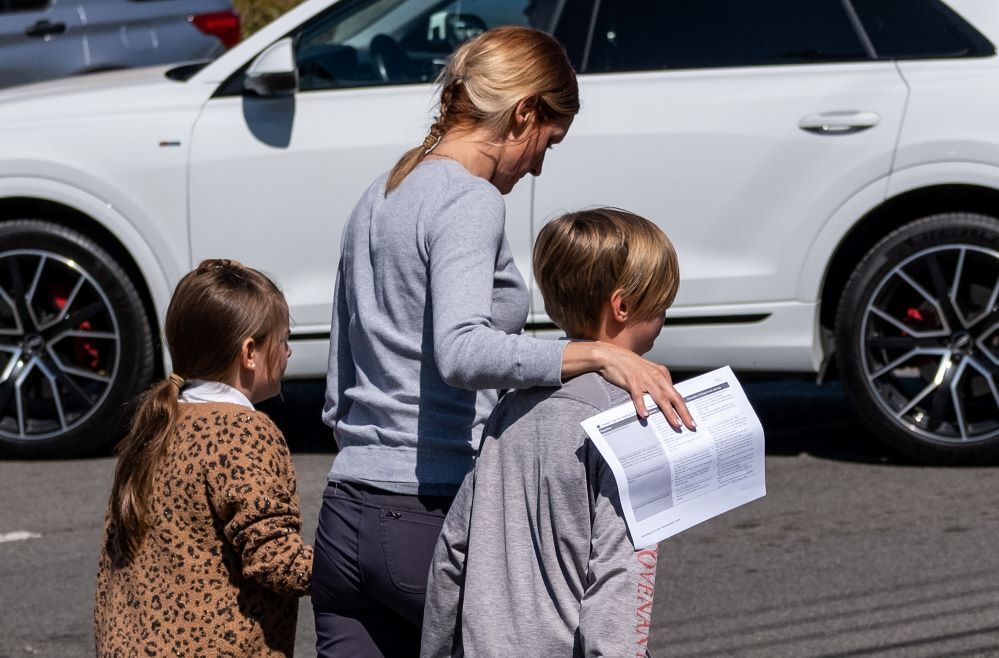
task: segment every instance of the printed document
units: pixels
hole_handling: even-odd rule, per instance
[[[640,422],[631,401],[583,421],[582,426],[611,468],[618,485],[624,514],[636,549],[645,548],[706,520],[765,495],[764,436],[761,424],[730,367],[725,367],[674,385],[684,398],[698,428],[695,433],[684,427],[680,433],[671,428],[653,401],[647,394],[644,402],[650,413],[649,418]]]

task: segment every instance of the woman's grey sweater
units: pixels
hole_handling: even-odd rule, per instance
[[[497,402],[497,389],[559,385],[564,342],[541,340],[521,334],[529,308],[529,296],[505,237],[505,203],[496,188],[452,160],[424,161],[386,196],[386,174],[376,180],[360,199],[344,230],[335,291],[324,421],[334,429],[340,450],[328,477],[333,481],[360,483],[404,494],[453,495],[470,467],[480,439],[482,425]]]

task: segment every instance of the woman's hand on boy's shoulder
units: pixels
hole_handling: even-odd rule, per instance
[[[629,350],[606,343],[601,343],[599,348],[607,350],[607,356],[602,360],[604,365],[599,372],[608,381],[626,390],[632,399],[639,417],[645,418],[649,415],[644,400],[644,396],[647,392],[660,409],[669,424],[678,432],[683,425],[692,430],[696,430],[696,425],[681,395],[673,386],[670,372],[665,366],[650,361]]]

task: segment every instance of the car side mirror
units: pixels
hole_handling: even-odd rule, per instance
[[[299,88],[299,76],[295,61],[293,41],[289,36],[272,44],[253,60],[244,75],[244,88],[264,97],[278,96],[294,94]]]

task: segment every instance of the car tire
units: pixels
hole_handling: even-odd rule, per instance
[[[876,244],[861,261],[844,289],[836,314],[837,364],[846,390],[861,417],[878,438],[905,455],[922,462],[961,464],[996,463],[999,459],[999,239],[999,219],[985,215],[955,213],[929,216],[901,227]]]
[[[121,434],[123,408],[152,377],[155,361],[152,329],[139,294],[123,267],[100,245],[78,231],[47,221],[23,219],[0,224],[0,433],[0,455],[33,458],[78,456],[97,452],[115,441]]]

